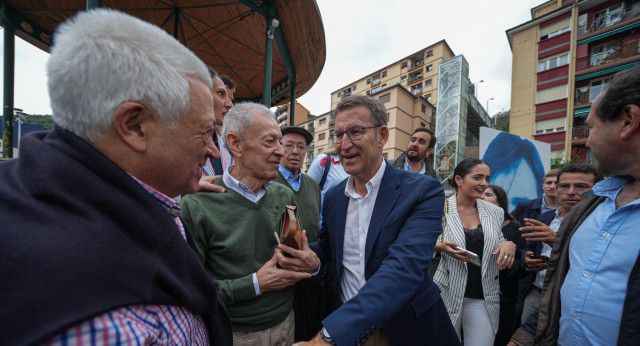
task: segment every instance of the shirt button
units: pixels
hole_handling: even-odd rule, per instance
[[[572,317],[577,318],[578,317],[578,313],[575,312],[571,314]]]
[[[588,278],[592,275],[588,272],[585,272],[584,271],[583,276]]]
[[[609,237],[610,235],[610,233],[609,232],[605,232],[601,235],[604,237]]]

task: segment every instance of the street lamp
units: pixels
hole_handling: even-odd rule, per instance
[[[480,80],[472,85],[474,85],[474,96],[477,97],[477,92],[478,84],[482,83],[483,81],[484,83],[484,80]]]
[[[490,98],[486,101],[487,105],[486,109],[487,115],[491,116],[490,115],[489,110],[489,101],[494,100],[493,96],[492,98]]]
[[[19,147],[21,136],[21,129],[22,125],[28,114],[24,113],[22,109],[16,108],[14,108],[14,111],[15,117],[18,122],[18,147]],[[13,143],[10,144],[13,145]]]

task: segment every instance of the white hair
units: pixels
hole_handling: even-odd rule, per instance
[[[234,133],[238,135],[245,141],[245,133],[252,124],[253,122],[253,113],[263,113],[268,115],[275,119],[275,114],[268,108],[262,104],[250,102],[241,102],[234,105],[225,115],[222,130],[222,134],[225,144],[228,133]],[[231,156],[235,155],[229,149]]]
[[[187,114],[190,108],[189,83],[190,79],[201,79],[211,90],[212,82],[206,66],[196,55],[159,27],[118,11],[105,9],[97,9],[80,13],[59,26],[54,36],[54,45],[47,65],[48,85],[54,121],[60,126],[91,142],[99,138],[111,127],[114,113],[118,106],[129,101],[138,102],[151,109],[160,120],[177,129],[181,117]]]

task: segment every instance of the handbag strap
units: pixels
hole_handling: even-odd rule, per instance
[[[446,225],[446,216],[448,212],[448,199],[445,199],[444,206],[444,214],[442,220],[442,228],[443,230],[440,236],[440,241],[438,242],[442,243],[444,240],[444,236]]]
[[[326,160],[322,178],[319,184],[320,190],[322,190],[326,181],[329,171],[331,167],[331,157],[329,154],[325,154],[326,156]]]

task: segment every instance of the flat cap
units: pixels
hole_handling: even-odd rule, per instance
[[[301,135],[306,139],[306,144],[309,145],[313,140],[313,135],[307,130],[301,127],[295,126],[283,126],[285,127],[281,127],[281,131],[282,135],[284,135],[288,133],[293,133]]]

